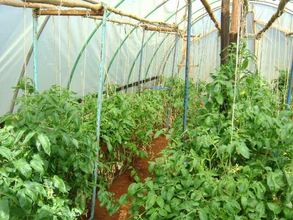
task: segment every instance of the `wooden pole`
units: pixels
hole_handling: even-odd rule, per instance
[[[26,2],[38,3],[42,3],[54,5],[58,6],[71,7],[76,8],[74,7],[85,8],[90,9],[95,11],[99,11],[103,9],[103,7],[102,3],[94,4],[89,3],[85,2],[70,0],[26,0]]]
[[[233,0],[232,11],[231,25],[230,38],[230,44],[232,43],[236,43],[237,41],[238,29],[239,23],[238,25],[240,13],[239,2],[239,0]]]
[[[214,23],[216,28],[220,31],[221,31],[221,27],[212,10],[209,4],[206,0],[201,0],[202,3],[205,8],[211,19]]]
[[[21,2],[13,0],[1,0],[0,3],[0,5],[7,5],[7,6],[27,8],[39,9],[46,8],[57,9],[59,8],[53,5],[47,4],[31,3],[25,2]]]
[[[281,0],[278,7],[277,11],[270,19],[264,28],[257,33],[256,38],[259,39],[264,32],[269,29],[274,22],[284,13],[284,11],[286,4],[291,0]]]
[[[36,14],[39,16],[44,15],[61,16],[102,16],[104,12],[103,11],[103,10],[98,11],[86,10],[68,9],[70,10],[37,10]]]
[[[229,34],[230,16],[230,9],[229,11],[230,4],[229,0],[222,0],[222,4],[221,19],[221,58],[221,65],[226,63],[226,58],[228,54],[228,50],[227,48],[229,44]]]

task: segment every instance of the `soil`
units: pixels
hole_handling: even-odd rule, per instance
[[[132,165],[137,171],[138,175],[140,176],[142,181],[149,176],[148,169],[149,164],[148,161],[153,161],[159,156],[158,154],[168,145],[168,141],[167,141],[165,136],[162,135],[156,139],[151,143],[151,147],[148,153],[150,157],[146,158],[139,158],[134,161]],[[132,170],[127,170],[120,176],[116,178],[111,186],[110,185],[109,191],[113,193],[115,198],[118,199],[124,194],[127,193],[129,185],[135,182],[130,174]],[[121,209],[114,215],[110,217],[105,207],[101,207],[99,202],[97,199],[96,203],[95,214],[94,220],[125,220],[129,217],[128,214],[129,205],[122,205]]]

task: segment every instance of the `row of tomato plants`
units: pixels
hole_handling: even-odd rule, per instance
[[[198,219],[202,220],[213,219],[233,219],[237,220],[260,219],[293,219],[293,140],[292,135],[293,131],[292,110],[286,110],[278,101],[277,92],[273,90],[271,86],[260,77],[258,71],[251,71],[247,68],[249,63],[254,63],[255,57],[243,46],[240,51],[240,61],[236,85],[234,80],[235,74],[235,56],[231,52],[228,64],[221,66],[216,73],[211,74],[213,81],[207,84],[199,94],[194,94],[194,89],[190,90],[188,130],[182,135],[182,114],[175,121],[167,137],[170,141],[170,145],[164,150],[159,158],[149,166],[150,176],[145,183],[139,182],[131,184],[125,196],[131,201],[130,213],[133,219],[146,219],[150,220],[169,219]]]
[[[26,94],[17,100],[18,108],[17,113],[4,115],[0,120],[5,125],[0,130],[0,219],[6,220],[11,219],[74,219],[83,214],[92,195],[94,162],[98,161],[99,170],[98,177],[99,191],[98,196],[102,205],[106,205],[107,209],[113,214],[125,200],[115,203],[107,189],[117,174],[127,168],[134,157],[146,157],[145,149],[149,146],[154,132],[164,125],[165,118],[166,92],[145,91],[143,96],[132,94],[113,93],[104,97],[101,126],[100,154],[97,161],[96,154],[98,146],[96,139],[96,112],[97,108],[96,95],[89,95],[81,99],[77,99],[74,93],[65,89],[54,86],[41,94],[34,92],[33,86],[29,85]],[[24,89],[24,80],[20,86]]]

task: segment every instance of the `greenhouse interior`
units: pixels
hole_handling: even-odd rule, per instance
[[[293,74],[293,2],[288,0],[127,0],[0,0],[0,104],[0,220],[45,220],[58,219],[123,220],[129,219],[152,220],[170,219],[179,220],[264,220],[293,220],[293,114],[291,101]]]

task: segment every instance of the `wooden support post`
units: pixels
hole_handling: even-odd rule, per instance
[[[240,10],[239,3],[240,5],[239,0],[233,0],[232,11],[231,25],[230,38],[230,44],[232,43],[236,43],[237,41],[238,30],[239,22]]]
[[[221,27],[218,21],[214,15],[214,14],[208,2],[206,1],[208,0],[201,0],[202,3],[205,8],[211,19],[214,23],[216,28],[220,31],[221,31]]]
[[[286,4],[291,0],[281,0],[278,7],[277,11],[270,19],[264,28],[257,33],[256,38],[259,39],[264,32],[269,29],[272,25],[284,12],[284,11]]]
[[[229,33],[230,15],[230,9],[229,11],[230,4],[229,0],[222,0],[222,4],[221,19],[221,58],[221,65],[226,63],[226,58],[228,54],[228,52],[227,48],[229,44]]]

